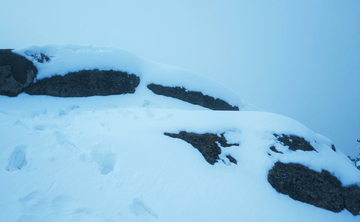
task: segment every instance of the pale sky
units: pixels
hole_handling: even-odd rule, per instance
[[[0,0],[0,48],[22,48],[30,45],[61,44],[71,44],[115,46],[131,52],[150,60],[191,70],[214,79],[232,89],[244,100],[263,110],[287,116],[299,121],[314,131],[327,137],[333,141],[336,147],[348,155],[354,156],[360,152],[356,139],[360,138],[360,0],[334,1],[307,0],[281,1],[254,1],[232,0],[213,1],[207,0],[151,0],[134,0],[130,1],[114,0],[95,1],[91,0],[64,0],[60,1],[38,0]]]

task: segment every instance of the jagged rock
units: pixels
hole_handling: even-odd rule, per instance
[[[309,142],[304,139],[304,138],[293,135],[289,135],[289,136],[284,134],[280,135],[276,134],[273,134],[282,145],[290,147],[289,148],[289,150],[296,151],[296,150],[311,151],[316,151],[310,144]]]
[[[148,90],[149,89],[154,93],[158,95],[161,95],[178,99],[195,105],[199,105],[213,110],[232,110],[239,111],[239,107],[235,106],[232,106],[226,102],[220,99],[216,99],[210,96],[204,94],[200,92],[186,90],[184,87],[169,87],[156,84],[151,84],[147,85]]]
[[[343,187],[338,179],[325,170],[320,173],[310,169],[300,164],[291,163],[285,164],[280,162],[276,162],[273,168],[268,172],[268,180],[272,187],[278,192],[287,195],[293,199],[303,202],[334,212],[339,212],[346,209],[354,215],[360,215],[360,187],[356,185],[348,187]]]
[[[45,78],[37,81],[23,91],[31,95],[46,95],[58,97],[78,97],[101,96],[134,93],[136,88],[139,84],[140,80],[138,76],[124,72],[111,70],[109,71],[103,71],[97,69],[93,70],[84,70],[77,72],[71,72],[63,76],[53,76],[49,78]]]
[[[17,96],[23,89],[31,84],[36,76],[37,70],[33,63],[26,59],[25,57],[12,53],[11,49],[0,49],[0,95],[13,96]]]
[[[182,131],[177,134],[173,133],[169,133],[165,132],[164,134],[173,138],[178,138],[183,140],[189,143],[195,148],[199,150],[200,152],[204,157],[207,162],[213,165],[220,159],[219,156],[221,153],[221,148],[218,146],[217,141],[222,147],[239,146],[239,144],[228,144],[226,139],[222,133],[220,138],[217,134],[206,133],[204,134],[190,133],[183,131]],[[225,156],[229,159],[229,161],[236,164],[237,163],[236,159],[230,155]]]

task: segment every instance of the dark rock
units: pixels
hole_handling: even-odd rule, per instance
[[[239,146],[239,144],[228,144],[224,136],[224,134],[221,134],[221,137],[215,134],[208,133],[202,134],[190,133],[183,131],[182,131],[177,134],[171,133],[167,133],[165,132],[164,134],[173,138],[178,138],[183,140],[189,143],[195,148],[199,150],[200,152],[204,157],[207,162],[213,165],[214,164],[220,159],[219,156],[221,153],[221,148],[218,146],[217,141],[222,147]],[[234,158],[229,155],[226,157],[232,162],[236,164],[237,162]]]
[[[239,107],[235,106],[232,106],[226,102],[220,99],[216,99],[212,97],[207,95],[203,95],[201,92],[193,91],[189,91],[182,87],[170,87],[154,84],[150,84],[146,86],[154,93],[158,95],[161,95],[178,99],[195,105],[200,105],[200,106],[214,110],[232,110],[239,111]]]
[[[281,134],[283,135],[273,134],[277,139],[280,142],[285,146],[288,146],[290,151],[291,150],[294,151],[298,150],[309,151],[315,151],[317,152],[310,144],[309,142],[304,139],[304,138],[293,135],[287,136],[289,135]]]
[[[334,144],[331,145],[332,150],[336,152],[336,149]]]
[[[276,146],[271,146],[270,149],[271,150],[276,153],[284,154],[282,153],[284,152],[279,151],[274,147]]]
[[[360,165],[357,163],[360,163],[360,153],[359,155],[354,158],[354,159],[349,156],[347,156],[353,163],[355,167],[359,170],[360,170]]]
[[[355,185],[350,186],[343,189],[345,189],[344,195],[345,203],[345,207],[348,211],[354,215],[359,215],[360,213],[360,190],[359,186]]]
[[[300,164],[295,164],[293,163],[285,164],[278,161],[268,173],[268,181],[277,192],[287,195],[293,199],[303,202],[334,212],[339,212],[346,209],[354,215],[359,215],[360,211],[360,187],[356,185],[351,186],[346,188],[342,186],[340,181],[335,176],[331,175],[328,171],[324,170],[320,173],[312,170]]]
[[[235,164],[237,164],[237,160],[233,157],[230,155],[225,156],[229,159],[229,161]]]
[[[117,95],[121,94],[134,93],[136,88],[139,84],[140,80],[136,75],[124,72],[111,70],[109,71],[101,71],[97,69],[93,70],[84,70],[77,72],[73,72],[69,73],[64,76],[55,76],[38,80],[23,91],[31,95],[46,95],[60,97],[81,97],[96,96]]]
[[[23,89],[31,84],[36,76],[37,70],[33,63],[26,59],[25,57],[12,53],[11,49],[0,49],[0,95],[13,96],[17,96]]]

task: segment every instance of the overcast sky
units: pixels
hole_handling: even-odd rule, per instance
[[[354,155],[360,152],[356,139],[360,138],[360,1],[356,0],[337,1],[303,0],[262,1],[224,0],[220,1],[202,0],[134,0],[130,1],[114,0],[63,0],[59,1],[39,0],[0,0],[0,48],[20,48],[32,45],[40,45],[56,43],[114,46],[127,50],[150,60],[191,70],[214,79],[232,89],[244,100],[257,106],[262,110],[281,114],[297,120],[316,132],[329,138],[347,155]]]

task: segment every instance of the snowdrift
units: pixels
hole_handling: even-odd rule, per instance
[[[41,47],[29,47],[12,51],[30,60],[37,70],[34,82],[23,88],[16,97],[0,96],[0,129],[1,133],[0,148],[0,221],[210,221],[359,221],[360,203],[360,173],[346,156],[338,150],[330,140],[313,132],[301,123],[280,115],[258,111],[224,86],[190,71],[151,62],[119,49],[106,47],[49,45]],[[49,91],[43,81],[61,82],[70,74],[77,78],[82,73],[80,80],[88,81],[90,90],[96,88],[108,75],[107,71],[116,72],[115,77],[135,75],[129,82],[134,86],[133,92],[82,97],[45,95],[27,95],[26,88]],[[222,100],[228,104],[225,110],[211,108],[209,104]],[[162,87],[162,94],[154,92],[150,84]],[[85,72],[97,70],[98,76]],[[87,77],[92,75],[95,80],[91,83]],[[239,111],[230,111],[230,107],[237,107]],[[7,72],[12,69],[4,68]]]

